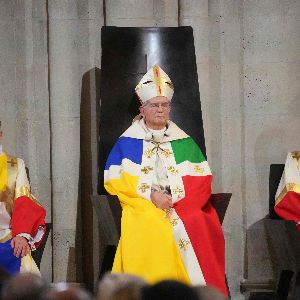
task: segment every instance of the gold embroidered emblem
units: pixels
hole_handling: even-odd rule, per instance
[[[173,209],[171,208],[168,209],[164,209],[165,213],[166,213],[165,218],[167,218],[169,221],[173,212]]]
[[[147,189],[151,188],[150,187],[147,183],[143,183],[139,186],[139,190],[143,193],[145,193]]]
[[[176,226],[178,223],[179,218],[178,217],[171,220],[171,224],[174,226]]]
[[[204,172],[204,168],[201,167],[197,165],[194,167],[195,172],[198,173],[202,174]]]
[[[11,167],[15,167],[13,166],[17,165],[17,159],[15,158],[11,158],[11,160],[8,160],[7,163],[10,163]]]
[[[292,153],[292,157],[297,160],[297,167],[300,171],[300,151],[295,151],[293,152]]]
[[[180,239],[179,241],[179,245],[178,243],[180,249],[183,249],[185,252],[188,248],[188,244],[189,246],[190,242],[189,240]]]
[[[182,196],[184,192],[181,188],[177,187],[175,188],[177,189],[173,189],[173,193],[174,193],[179,196]]]
[[[153,150],[154,149],[147,149],[144,151],[144,155],[148,158],[150,158],[155,154]]]
[[[169,158],[172,153],[173,152],[168,149],[164,149],[166,150],[162,150],[162,154],[166,157],[164,158]]]
[[[152,143],[156,146],[152,148],[153,153],[155,149],[157,153],[158,150],[162,150],[163,152],[163,150],[160,146],[160,142],[158,142],[151,140],[151,144]]]
[[[163,154],[167,159],[172,153],[173,152],[168,149],[165,149],[165,150],[160,146],[161,144],[162,143],[158,142],[151,140],[151,144],[152,142],[155,146],[150,150],[154,153],[154,151],[160,151],[162,155]]]
[[[167,168],[168,172],[169,170],[171,174],[174,174],[172,175],[178,174],[178,170],[173,166],[170,166]]]
[[[153,168],[149,166],[145,166],[145,167],[141,169],[141,173],[142,171],[144,174],[148,174],[149,172],[153,170]]]

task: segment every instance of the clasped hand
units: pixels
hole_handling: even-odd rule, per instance
[[[157,208],[164,209],[168,209],[172,207],[173,205],[172,201],[172,197],[170,195],[162,193],[157,191],[152,191],[150,197],[152,202]]]
[[[30,253],[30,247],[28,242],[27,239],[21,236],[15,236],[11,241],[11,246],[14,250],[14,256],[19,257],[23,257],[29,253]]]

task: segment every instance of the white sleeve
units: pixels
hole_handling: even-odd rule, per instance
[[[44,227],[40,226],[36,235],[33,238],[30,234],[26,233],[21,233],[16,235],[19,236],[21,236],[27,239],[28,242],[30,246],[32,251],[36,250],[35,245],[35,244],[41,240],[44,234]]]

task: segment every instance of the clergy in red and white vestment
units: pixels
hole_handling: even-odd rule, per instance
[[[122,272],[140,276],[151,283],[166,279],[172,279],[179,280],[192,285],[211,285],[217,288],[227,297],[228,293],[225,282],[224,237],[218,217],[215,210],[210,202],[212,174],[205,157],[193,139],[169,119],[171,101],[174,90],[172,82],[166,73],[158,66],[154,64],[144,76],[135,90],[141,102],[140,115],[126,131],[122,134],[113,147],[106,163],[104,176],[105,188],[111,195],[117,195],[122,206],[121,235],[114,261],[113,272]]]
[[[292,220],[296,222],[297,228],[300,233],[300,151],[294,151],[289,153],[288,153],[283,173],[276,193],[275,200],[275,205],[274,209],[278,216],[285,220]]]
[[[2,145],[0,140],[0,267],[12,275],[21,272],[31,272],[40,273],[31,255],[31,251],[34,251],[40,244],[44,236],[46,228],[44,219],[46,214],[45,210],[38,202],[31,193],[24,162],[22,159],[11,156],[2,151]],[[0,120],[0,138],[2,137],[1,122]]]

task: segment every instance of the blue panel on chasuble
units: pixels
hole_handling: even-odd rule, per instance
[[[108,170],[111,165],[121,165],[122,159],[126,158],[130,160],[135,163],[140,165],[142,161],[143,141],[143,140],[136,139],[127,137],[120,137],[114,146],[110,154],[105,167],[105,170]]]
[[[14,275],[15,274],[20,272],[21,260],[20,256],[19,258],[15,257],[13,253],[14,251],[12,247],[11,246],[11,240],[8,240],[8,241],[4,243],[0,243],[0,268],[2,268],[10,274]]]

